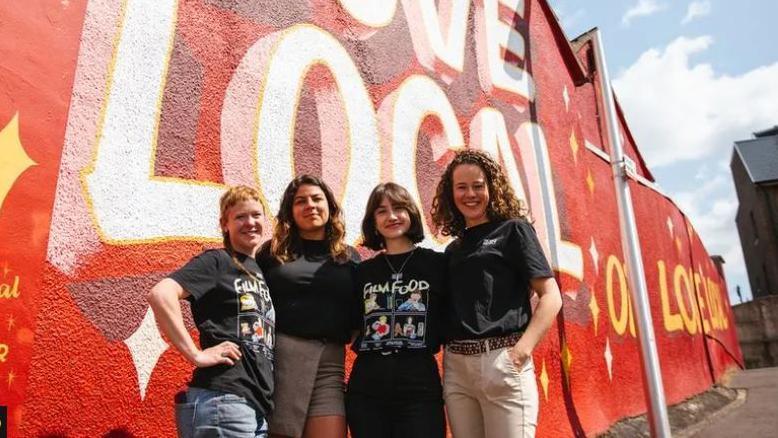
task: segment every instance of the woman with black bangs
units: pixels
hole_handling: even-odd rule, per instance
[[[364,247],[383,252],[357,266],[355,285],[358,305],[355,322],[360,332],[352,347],[357,354],[348,385],[346,400],[347,420],[353,438],[398,437],[441,438],[445,436],[445,419],[440,378],[434,355],[440,349],[441,321],[443,311],[445,260],[442,254],[414,245],[424,239],[421,213],[405,188],[390,182],[377,185],[370,196],[362,224]]]

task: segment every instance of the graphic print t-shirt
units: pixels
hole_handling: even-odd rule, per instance
[[[446,264],[444,255],[425,248],[417,248],[411,253],[388,255],[381,254],[357,266],[355,294],[357,303],[356,322],[361,333],[352,347],[357,352],[379,351],[389,349],[428,350],[433,354],[437,352],[441,343],[441,319],[443,315]],[[401,277],[396,276],[389,264],[397,271],[404,265]]]
[[[201,349],[205,349],[225,341],[230,341],[240,346],[242,357],[234,366],[222,365],[195,369],[190,386],[224,392],[243,396],[265,415],[272,411],[273,376],[272,372],[273,350],[275,335],[275,314],[268,288],[261,270],[253,258],[236,252],[236,258],[252,275],[248,274],[239,268],[226,250],[208,250],[195,257],[179,270],[168,276],[177,282],[188,292],[194,321],[199,331]]]

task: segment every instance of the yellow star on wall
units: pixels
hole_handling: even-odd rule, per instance
[[[591,169],[587,169],[587,173],[586,182],[591,195],[592,193],[592,196],[595,188],[595,182],[590,170]]]
[[[546,367],[545,358],[542,363],[542,367],[539,379],[541,384],[546,401],[548,400],[548,391],[549,379]]]
[[[19,130],[18,113],[13,116],[9,123],[0,131],[0,209],[6,197],[13,185],[22,173],[30,167],[37,164],[28,156],[21,143],[19,137]]]
[[[568,344],[564,341],[561,354],[563,369],[564,370],[566,379],[569,381],[571,365],[573,360],[573,357],[571,351],[568,346]]]
[[[589,306],[593,319],[595,331],[595,336],[597,335],[598,329],[598,316],[600,312],[600,309],[597,302],[594,292],[593,291],[590,299]]]
[[[577,164],[577,153],[579,149],[579,146],[574,131],[571,131],[570,140],[569,140],[574,160],[574,163]]]

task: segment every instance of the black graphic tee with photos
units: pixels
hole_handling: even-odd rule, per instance
[[[178,283],[190,294],[192,315],[199,332],[201,350],[228,340],[239,345],[242,357],[234,366],[220,365],[195,369],[190,386],[214,390],[243,396],[264,414],[272,412],[273,375],[272,367],[275,332],[275,313],[267,285],[261,270],[253,258],[236,252],[236,258],[251,275],[241,270],[225,249],[207,251],[195,257],[183,267],[169,276]]]
[[[360,335],[352,347],[357,353],[362,352],[400,349],[415,350],[428,350],[433,354],[438,351],[441,342],[440,335],[441,318],[443,314],[444,280],[446,264],[444,255],[425,248],[416,248],[413,252],[391,255],[381,254],[357,266],[355,291],[357,304],[355,323],[360,331]]]

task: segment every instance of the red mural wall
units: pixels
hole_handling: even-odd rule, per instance
[[[435,184],[455,149],[467,147],[487,149],[501,160],[516,191],[526,200],[563,292],[564,311],[534,355],[541,398],[539,436],[594,435],[624,417],[645,413],[635,316],[628,290],[601,95],[588,36],[568,42],[546,0],[33,0],[0,4],[0,405],[7,406],[11,436],[169,436],[173,434],[172,395],[185,385],[192,368],[161,338],[144,298],[151,285],[205,247],[219,245],[217,198],[227,185],[245,183],[259,188],[271,212],[277,208],[284,185],[300,171],[321,174],[335,189],[345,209],[349,242],[357,242],[359,221],[370,189],[381,180],[394,180],[408,187],[428,213]],[[724,280],[686,217],[654,184],[621,114],[625,153],[637,164],[630,180],[667,402],[674,403],[705,390],[742,360]],[[441,249],[447,242],[431,236],[424,245]]]

